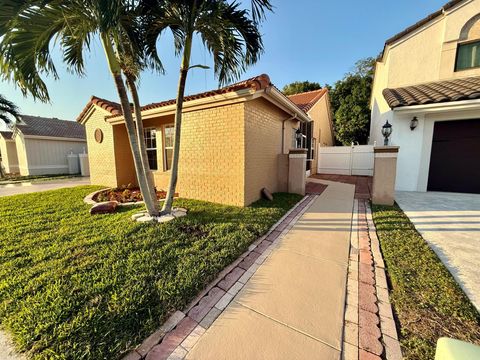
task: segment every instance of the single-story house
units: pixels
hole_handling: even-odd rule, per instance
[[[14,174],[19,173],[18,159],[15,142],[13,138],[13,131],[0,131],[0,165],[2,168],[4,173],[9,174]]]
[[[182,197],[241,206],[245,206],[260,198],[261,190],[264,186],[272,192],[287,191],[289,149],[306,145],[298,141],[299,137],[297,133],[301,123],[308,123],[312,121],[308,114],[272,85],[267,75],[262,75],[219,89],[185,97],[182,127],[178,185],[177,190]],[[92,184],[116,186],[136,183],[133,161],[120,104],[93,96],[76,120],[86,126],[91,180]],[[166,189],[169,181],[173,147],[175,99],[142,106],[142,113],[149,164],[158,189]]]
[[[313,120],[310,123],[301,123],[301,129],[305,136],[306,145],[305,147],[309,149],[307,165],[307,173],[312,175],[317,173],[318,159],[316,155],[318,146],[335,146],[335,140],[332,113],[328,90],[327,88],[296,94],[288,97]]]
[[[26,115],[22,115],[20,120],[16,124],[11,127],[11,132],[2,133],[0,141],[0,150],[2,153],[2,164],[5,168],[6,173],[19,173],[23,176],[34,175],[67,174],[69,170],[67,155],[72,153],[77,154],[83,153],[87,151],[87,144],[84,126],[74,121],[60,120],[56,118],[48,118]]]
[[[388,144],[400,146],[397,165],[396,189],[407,191],[436,191],[480,193],[480,5],[480,0],[455,0],[447,3],[439,10],[386,41],[384,49],[376,64],[371,103],[372,110],[370,143],[383,144],[382,127],[387,121],[394,127]]]

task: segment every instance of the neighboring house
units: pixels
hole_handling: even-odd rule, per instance
[[[297,130],[302,122],[311,122],[309,116],[271,84],[268,75],[262,75],[216,90],[186,97],[184,103],[178,184],[177,191],[184,197],[240,206],[245,206],[260,198],[261,190],[264,186],[272,192],[287,191],[289,149],[297,146]],[[76,121],[86,126],[91,178],[93,184],[116,186],[136,183],[132,157],[120,105],[93,96]],[[158,189],[167,189],[173,152],[175,99],[143,106],[142,111],[149,164]]]
[[[381,129],[387,119],[394,127],[389,144],[400,146],[397,167],[396,189],[411,191],[443,191],[480,193],[480,96],[480,0],[458,0],[449,2],[440,9],[387,41],[383,53],[377,62],[371,102],[372,111],[370,143],[383,144]]]
[[[54,118],[46,118],[34,116],[22,115],[20,121],[12,126],[12,132],[8,133],[9,140],[4,143],[8,145],[3,149],[3,141],[0,140],[2,159],[7,159],[9,168],[5,170],[8,173],[19,173],[23,176],[34,175],[61,174],[65,174],[69,172],[67,157],[69,153],[78,154],[86,152],[87,146],[84,126],[76,122],[72,121],[61,120]]]
[[[318,157],[316,155],[318,151],[317,146],[333,146],[335,142],[333,127],[332,113],[330,105],[329,93],[327,88],[301,93],[289,96],[289,99],[293,101],[300,109],[307,113],[313,122],[302,124],[301,131],[305,135],[306,143],[305,147],[309,149],[307,165],[307,173],[314,174],[317,172]]]
[[[19,172],[18,158],[14,139],[12,138],[13,134],[11,131],[0,131],[0,165],[3,169],[3,173],[8,174],[15,174]]]

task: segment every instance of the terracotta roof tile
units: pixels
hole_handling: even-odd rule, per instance
[[[251,89],[256,91],[266,89],[274,86],[271,82],[269,76],[266,74],[262,74],[230,85],[219,89],[204,92],[192,95],[185,96],[184,100],[185,102],[214,96],[242,90]],[[78,117],[76,121],[81,121],[92,105],[97,105],[110,112],[112,114],[106,116],[107,119],[122,115],[121,105],[117,103],[94,96],[92,96],[90,100]],[[165,101],[148,104],[141,107],[141,110],[144,111],[167,106],[176,104],[176,99],[171,99]],[[299,106],[288,97],[284,96],[295,105]],[[299,110],[303,110],[301,106]]]
[[[287,97],[294,103],[302,110],[305,112],[308,112],[318,100],[322,98],[324,94],[328,92],[328,88],[320,89],[302,93],[291,95]]]
[[[83,125],[73,121],[61,120],[54,118],[47,118],[35,116],[23,115],[22,114],[21,119],[24,124],[16,124],[15,127],[25,135],[38,136],[43,136],[65,138],[86,139],[85,127]]]
[[[383,90],[383,95],[391,109],[399,107],[407,106],[456,101],[476,99],[480,99],[480,76],[466,78],[434,82],[405,87],[393,88],[387,88]]]
[[[113,115],[118,115],[122,113],[121,106],[119,103],[113,102],[99,97],[93,96],[91,96],[90,100],[80,113],[76,120],[77,122],[81,120],[86,114],[92,105],[96,105],[111,113]]]
[[[13,133],[10,131],[0,131],[0,135],[5,139],[8,140],[12,138]]]
[[[184,98],[184,102],[198,99],[205,98],[230,92],[242,90],[252,88],[250,89],[259,90],[264,89],[272,85],[269,76],[265,74],[264,74],[218,89],[209,91],[187,96]],[[81,120],[87,112],[92,104],[96,105],[112,113],[107,118],[115,117],[122,114],[122,109],[120,104],[94,96],[92,96],[89,102],[85,107],[77,118],[77,122]],[[166,106],[172,105],[176,103],[176,99],[171,99],[165,101],[148,104],[141,107],[141,111],[149,110]]]

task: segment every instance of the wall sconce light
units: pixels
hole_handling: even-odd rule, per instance
[[[419,122],[416,116],[414,116],[410,123],[410,128],[412,131],[418,126],[418,122]]]
[[[385,124],[382,127],[382,128],[381,132],[384,137],[384,146],[387,146],[389,141],[389,136],[391,135],[392,131],[392,126],[387,120]]]

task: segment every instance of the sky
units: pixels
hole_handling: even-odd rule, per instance
[[[331,85],[353,69],[356,60],[371,56],[376,56],[382,51],[385,40],[440,8],[447,0],[370,0],[366,1],[352,0],[271,0],[275,7],[274,13],[269,13],[261,28],[265,50],[259,61],[243,75],[242,79],[266,73],[277,87],[281,88],[290,82],[308,80]],[[103,51],[98,38],[87,57],[86,77],[81,78],[68,72],[61,60],[60,51],[55,48],[54,59],[60,75],[60,80],[47,79],[46,83],[50,93],[51,103],[42,103],[25,96],[11,83],[0,81],[0,93],[16,104],[24,114],[75,120],[92,95],[118,102],[114,84],[106,64]],[[141,104],[145,104],[175,98],[180,60],[174,54],[171,37],[167,35],[159,41],[158,49],[167,72],[164,76],[148,72],[142,74],[139,90]],[[189,72],[186,88],[187,95],[218,88],[218,84],[212,70],[195,69]],[[203,64],[213,68],[211,58],[200,42],[194,44],[191,64]]]

